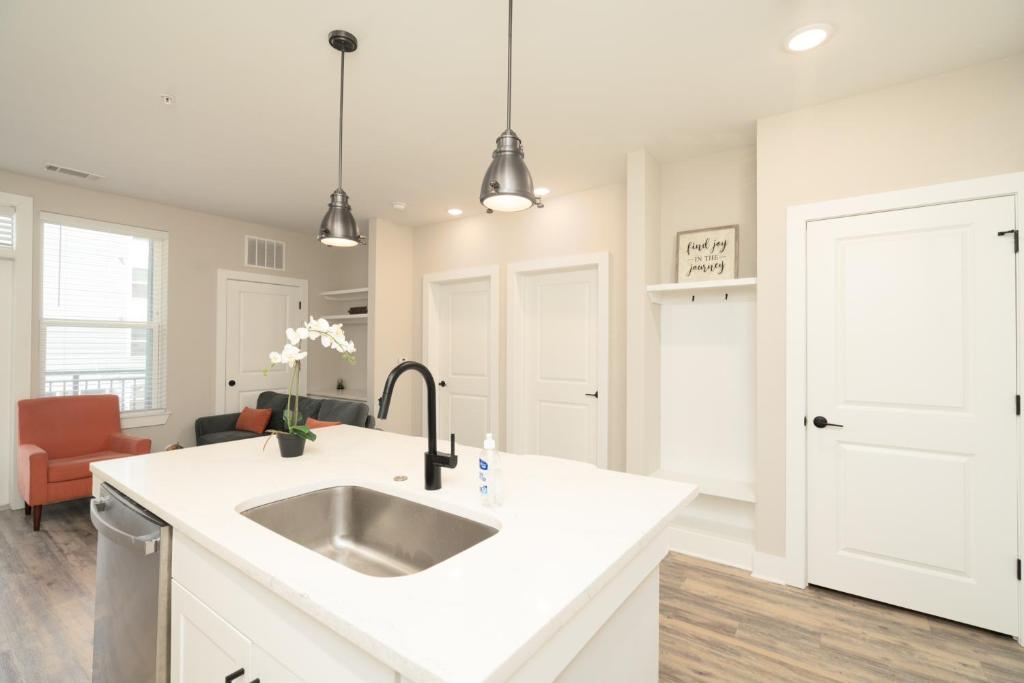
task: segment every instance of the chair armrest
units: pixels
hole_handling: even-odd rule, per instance
[[[121,453],[134,455],[147,454],[151,452],[151,439],[147,438],[133,436],[122,433],[116,433],[110,436],[110,450]]]
[[[19,492],[24,500],[30,505],[40,505],[45,502],[48,477],[48,463],[49,457],[47,452],[34,444],[22,444],[18,446],[17,463]]]
[[[195,424],[195,431],[197,439],[203,435],[234,430],[240,413],[235,413],[203,417],[196,419]]]

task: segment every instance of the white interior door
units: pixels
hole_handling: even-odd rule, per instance
[[[225,302],[225,329],[223,355],[225,372],[224,383],[224,412],[235,412],[245,406],[254,407],[259,393],[268,390],[287,392],[291,374],[287,366],[276,366],[265,372],[270,365],[268,355],[272,351],[280,351],[286,342],[285,331],[287,327],[296,327],[302,323],[303,314],[300,308],[303,293],[301,285],[228,279],[224,288]],[[299,391],[304,393],[307,367],[303,365]]]
[[[992,198],[812,222],[807,232],[807,386],[808,576],[809,582],[1004,633],[1017,634],[1017,487],[1018,479],[1015,356],[1015,262],[1012,239],[995,234],[1015,225],[1013,198]],[[813,418],[821,416],[837,426],[814,427]]]
[[[497,433],[495,421],[496,363],[496,313],[492,299],[492,278],[488,276],[472,279],[426,283],[430,289],[427,331],[427,362],[437,382],[437,429],[442,438],[453,432],[461,443],[482,446],[486,432]]]
[[[511,358],[509,370],[512,389],[510,403],[510,433],[515,452],[532,453],[565,458],[603,466],[607,465],[606,439],[602,438],[599,415],[606,399],[602,366],[608,334],[602,316],[604,296],[598,265],[591,264],[563,269],[513,274],[516,284],[511,295],[519,300],[510,303],[515,309],[510,330]]]

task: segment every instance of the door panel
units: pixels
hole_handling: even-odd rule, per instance
[[[519,289],[522,329],[516,333],[522,346],[522,420],[515,420],[517,450],[598,464],[598,401],[593,395],[598,389],[598,273],[596,267],[590,266],[577,269],[521,275]]]
[[[1011,241],[995,234],[1015,224],[1013,199],[995,198],[812,222],[808,227],[808,412],[842,426],[808,427],[808,579],[817,584],[1006,633],[1017,633],[1017,418],[1015,414],[1015,261]]]
[[[291,371],[285,366],[270,367],[268,355],[271,351],[280,351],[286,341],[285,328],[301,325],[302,317],[299,305],[301,290],[299,286],[234,280],[228,280],[226,290],[226,329],[224,354],[227,386],[225,386],[225,412],[235,412],[246,406],[254,407],[258,396],[262,391],[271,390],[287,393]]]
[[[230,674],[240,669],[251,670],[250,661],[251,642],[179,584],[172,580],[171,613],[172,626],[171,645],[171,683],[190,683],[222,681]],[[244,674],[240,680],[250,680]]]
[[[492,317],[496,312],[491,311],[491,277],[484,277],[467,280],[425,284],[433,289],[433,324],[428,326],[430,358],[437,381],[438,434],[445,436],[454,432],[461,443],[482,445],[486,432],[497,433],[497,425],[491,424],[492,402],[492,376],[496,369],[492,367]]]

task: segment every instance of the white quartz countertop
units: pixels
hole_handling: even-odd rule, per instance
[[[502,454],[507,496],[502,507],[486,508],[477,499],[477,448],[458,447],[459,465],[455,470],[442,469],[443,487],[438,491],[423,490],[423,439],[346,426],[323,428],[301,458],[281,459],[276,445],[259,438],[94,463],[95,484],[107,481],[171,524],[175,529],[413,681],[473,682],[500,679],[515,671],[669,523],[675,512],[697,494],[696,486],[602,470],[590,465],[550,457]],[[363,485],[499,527],[498,534],[433,567],[410,576],[385,578],[363,575],[290,541],[241,515],[239,511],[294,495],[342,484]],[[409,477],[405,482],[392,481],[397,474]]]

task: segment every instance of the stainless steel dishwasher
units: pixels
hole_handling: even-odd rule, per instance
[[[169,680],[170,646],[170,557],[171,527],[108,484],[103,484],[100,496],[91,501],[91,519],[98,532],[93,670],[93,683],[165,683]]]

